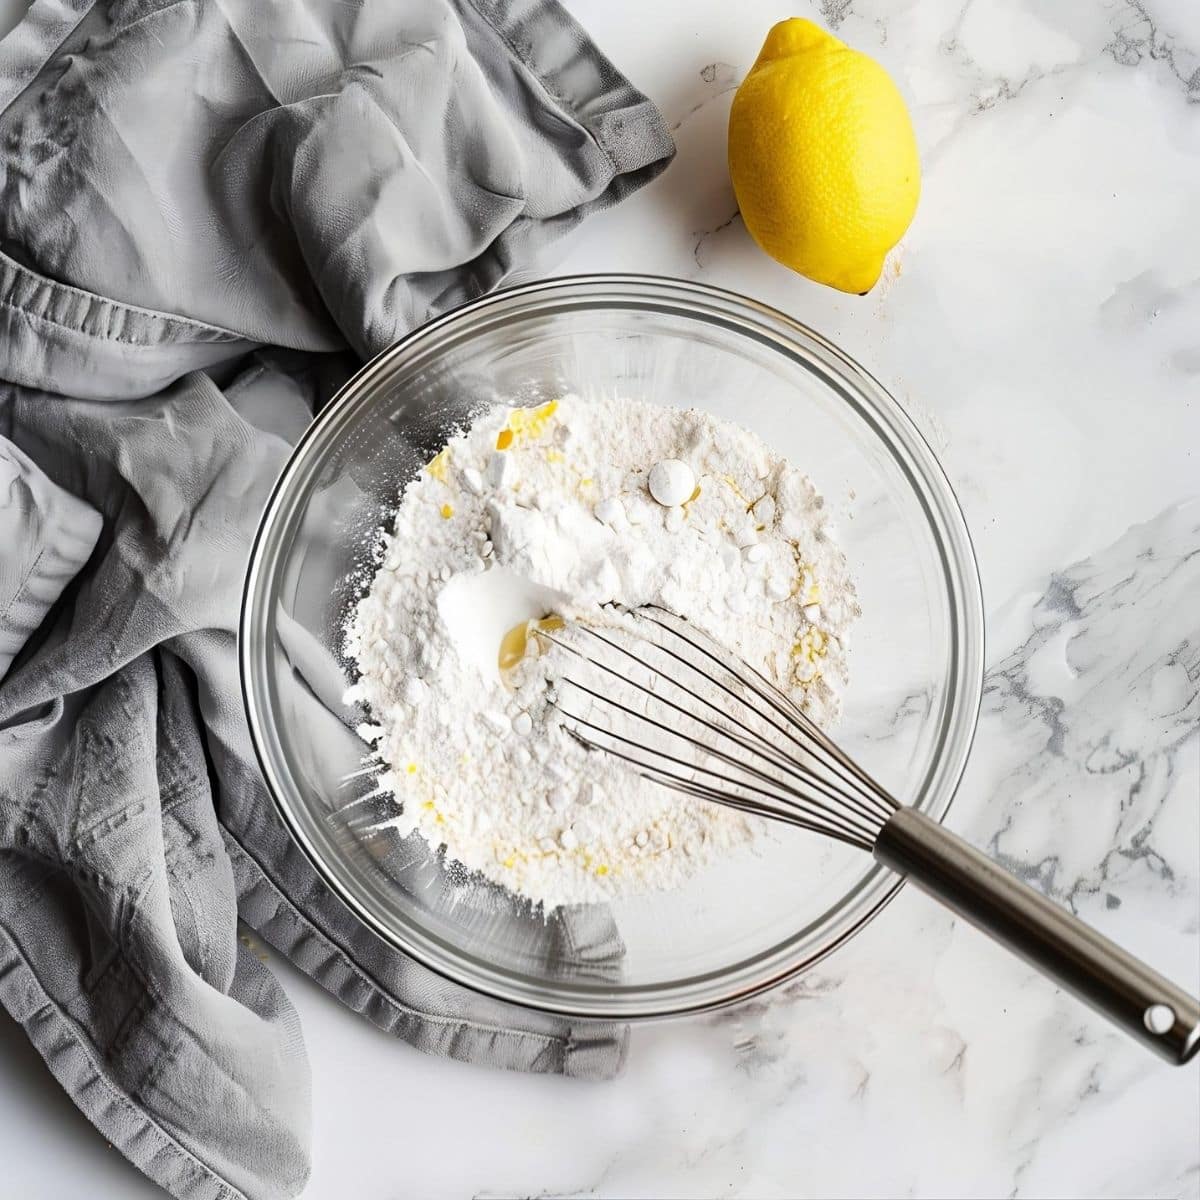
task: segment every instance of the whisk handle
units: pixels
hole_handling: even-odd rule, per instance
[[[887,820],[874,845],[874,856],[882,864],[912,880],[928,894],[1020,956],[1168,1061],[1181,1066],[1200,1051],[1200,1002],[1002,868],[953,833],[916,810],[902,807]]]

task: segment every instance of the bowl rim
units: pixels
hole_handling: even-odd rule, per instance
[[[918,805],[929,792],[941,791],[940,810],[930,814],[942,821],[957,792],[975,735],[981,706],[986,652],[982,588],[974,548],[958,498],[932,448],[902,406],[871,373],[827,338],[774,307],[734,291],[706,283],[653,274],[591,273],[543,278],[485,294],[453,308],[410,331],[361,367],[336,393],[304,431],[272,487],[252,542],[244,584],[238,631],[239,678],[250,737],[266,789],[288,833],[333,895],[382,940],[448,980],[496,999],[574,1019],[638,1021],[711,1011],[744,1001],[787,982],[819,962],[859,932],[894,898],[905,881],[876,863],[832,908],[773,948],[735,966],[675,981],[646,985],[576,984],[544,979],[519,984],[520,975],[470,956],[432,935],[417,938],[383,920],[347,886],[310,839],[289,804],[268,745],[269,713],[260,707],[256,693],[256,648],[254,632],[265,619],[267,552],[289,514],[283,506],[306,473],[310,447],[359,401],[365,402],[380,380],[444,331],[490,310],[562,299],[566,308],[643,308],[655,297],[672,309],[705,303],[723,312],[721,323],[786,353],[789,342],[857,382],[871,411],[866,414],[853,396],[842,395],[867,422],[907,478],[931,528],[950,595],[951,654],[949,708],[919,791]],[[855,917],[823,945],[789,960],[780,950],[804,937],[834,912],[866,898]],[[751,968],[768,956],[777,963],[756,973]],[[729,977],[728,986],[716,990],[699,986]],[[601,289],[585,304],[587,289]],[[806,354],[789,355],[802,365]]]

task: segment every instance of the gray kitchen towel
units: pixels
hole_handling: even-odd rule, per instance
[[[250,541],[273,479],[311,415],[361,360],[438,310],[500,284],[586,215],[646,182],[669,161],[672,145],[659,117],[552,0],[40,0],[0,46],[0,997],[85,1114],[141,1169],[179,1198],[295,1196],[308,1176],[309,1076],[296,1016],[270,971],[237,938],[239,917],[352,1008],[422,1049],[501,1067],[600,1076],[616,1070],[625,1045],[621,1029],[572,1024],[490,1001],[447,982],[375,939],[332,897],[281,827],[254,765],[240,700],[235,650],[237,609]],[[564,918],[558,936],[588,936]]]

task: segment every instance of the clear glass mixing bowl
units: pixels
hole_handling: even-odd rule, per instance
[[[780,313],[745,298],[694,283],[639,276],[590,276],[532,283],[467,304],[416,331],[367,365],[313,422],[276,485],[253,550],[242,613],[241,664],[250,728],[269,788],[294,837],[332,889],[378,935],[455,981],[504,999],[580,1017],[629,1019],[701,1010],[747,997],[799,972],[852,936],[885,904],[900,884],[867,855],[788,828],[759,847],[703,869],[678,891],[542,914],[490,883],[449,870],[420,837],[379,827],[393,801],[376,793],[354,727],[365,715],[340,702],[353,674],[340,652],[342,621],[369,578],[374,531],[393,514],[401,489],[466,417],[485,405],[536,404],[572,391],[589,400],[624,394],[658,404],[697,406],[747,427],[812,476],[825,497],[858,583],[863,612],[851,638],[851,680],[837,737],[898,797],[941,819],[960,779],[976,722],[983,671],[983,619],[977,569],[960,509],[929,447],[888,392],[838,348]]]

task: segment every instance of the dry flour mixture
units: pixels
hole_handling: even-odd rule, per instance
[[[689,618],[783,687],[821,724],[835,720],[846,673],[846,635],[859,610],[844,558],[829,533],[820,497],[807,477],[746,431],[702,413],[619,399],[591,402],[569,397],[537,407],[491,411],[453,439],[404,490],[392,530],[383,535],[377,573],[347,625],[345,647],[360,675],[347,700],[365,702],[373,718],[358,731],[372,746],[382,788],[396,797],[400,832],[418,830],[452,860],[548,907],[674,886],[710,859],[752,839],[759,824],[733,811],[672,793],[600,754],[588,754],[557,727],[532,622],[587,615],[606,603],[659,604]]]

